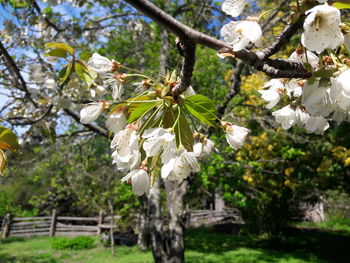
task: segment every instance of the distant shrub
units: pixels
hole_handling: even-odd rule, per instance
[[[94,247],[95,247],[95,240],[91,237],[83,236],[79,236],[81,237],[71,238],[64,237],[54,238],[52,240],[52,248],[56,250],[64,250],[66,249],[75,250],[90,249]]]

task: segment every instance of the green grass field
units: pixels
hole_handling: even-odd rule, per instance
[[[322,263],[327,262],[346,263],[350,263],[350,258],[348,249],[350,248],[350,231],[315,229],[304,228],[290,230],[280,249],[273,249],[269,246],[269,242],[263,237],[240,235],[219,234],[214,232],[209,229],[200,228],[188,230],[186,234],[186,262],[199,263],[220,263],[224,262],[241,263],[305,263],[309,262]],[[57,251],[51,248],[51,240],[47,237],[41,238],[21,239],[10,238],[2,241],[0,245],[0,263],[114,263],[118,262],[123,263],[134,263],[153,262],[151,252],[142,252],[136,247],[130,247],[118,246],[116,249],[116,256],[112,257],[109,249],[99,245],[96,238],[97,247],[91,249],[74,251],[68,250]]]

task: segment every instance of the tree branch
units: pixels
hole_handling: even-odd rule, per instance
[[[68,115],[70,116],[77,121],[77,122],[86,127],[90,130],[91,130],[107,138],[109,138],[109,134],[107,130],[97,125],[91,124],[81,124],[80,122],[80,118],[79,114],[69,109],[64,109],[64,112]]]
[[[180,44],[182,48],[184,59],[181,71],[180,77],[180,81],[169,93],[170,96],[176,97],[186,90],[191,84],[191,80],[195,63],[195,55],[196,47],[195,43],[191,42],[192,41],[189,41],[185,42],[181,42]]]
[[[15,75],[14,78],[18,86],[19,87],[17,88],[26,93],[25,94],[26,98],[27,98],[32,102],[35,107],[38,107],[38,105],[31,97],[31,95],[29,91],[28,90],[26,82],[23,77],[17,65],[11,56],[7,51],[0,39],[0,50],[1,54],[3,54],[5,60],[8,64],[7,68],[9,69],[10,73],[14,74]]]
[[[301,17],[298,23],[288,26],[279,38],[275,42],[270,50],[265,52],[260,52],[259,56],[254,52],[246,50],[242,50],[235,52],[232,51],[232,47],[220,40],[216,39],[189,27],[183,24],[168,14],[157,7],[147,0],[125,0],[125,1],[150,18],[173,33],[181,39],[181,42],[192,42],[196,44],[200,44],[216,50],[226,49],[236,57],[259,70],[264,72],[273,77],[310,77],[311,75],[302,65],[296,69],[292,67],[294,69],[287,69],[285,63],[281,63],[281,61],[276,61],[271,67],[271,62],[267,66],[265,59],[268,55],[278,51],[279,48],[287,42],[300,26],[302,19]],[[286,40],[281,38],[282,35],[288,39]],[[279,66],[283,66],[282,70]]]

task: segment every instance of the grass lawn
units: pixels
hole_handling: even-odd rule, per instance
[[[288,232],[288,237],[284,238],[283,245],[278,249],[272,249],[267,241],[264,237],[248,237],[244,235],[234,235],[214,233],[209,229],[200,228],[188,230],[186,234],[186,262],[199,263],[271,263],[304,263],[308,262],[323,263],[327,262],[346,263],[350,263],[350,258],[348,249],[350,249],[350,231],[332,231],[320,229],[312,229],[308,228],[298,229],[294,229]],[[136,247],[130,247],[118,246],[116,249],[116,257],[111,257],[110,250],[98,245],[92,249],[75,251],[67,250],[56,251],[51,248],[51,240],[47,236],[42,238],[22,239],[10,238],[2,241],[0,245],[0,263],[112,263],[134,263],[153,262],[151,252],[142,252]]]

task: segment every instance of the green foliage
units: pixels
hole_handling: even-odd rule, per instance
[[[188,112],[198,119],[200,121],[205,124],[215,127],[215,123],[216,117],[215,118],[216,110],[216,109],[212,101],[208,98],[202,95],[194,95],[187,97],[184,101],[184,105]]]
[[[71,250],[75,250],[90,249],[96,246],[94,238],[87,236],[81,236],[73,238],[62,237],[58,237],[54,238],[51,240],[52,248],[56,250],[64,250],[68,249]]]

